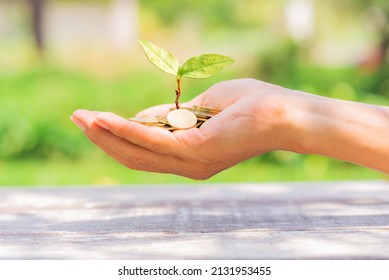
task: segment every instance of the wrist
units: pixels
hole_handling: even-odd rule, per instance
[[[295,152],[301,154],[313,153],[316,142],[315,136],[316,136],[315,130],[320,130],[320,124],[321,120],[320,115],[316,114],[320,107],[327,98],[299,91],[289,90],[288,91],[283,100],[284,111],[281,130],[282,130],[281,136],[283,140],[281,146],[281,150]]]
[[[256,116],[256,130],[258,133],[256,139],[261,142],[259,153],[265,152],[261,148],[268,147],[267,151],[278,150],[282,150],[300,153],[308,153],[308,146],[309,141],[305,142],[305,138],[308,130],[307,125],[307,120],[311,119],[310,112],[310,103],[314,103],[315,95],[288,89],[274,85],[266,86],[261,81],[257,90],[265,95],[256,95],[256,101],[251,104],[254,111],[252,115]]]

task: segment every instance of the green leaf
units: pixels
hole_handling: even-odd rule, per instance
[[[178,61],[176,57],[170,53],[163,49],[147,41],[143,40],[139,40],[138,43],[139,42],[143,49],[147,57],[151,63],[161,70],[169,74],[173,75],[177,75],[180,66]]]
[[[199,56],[193,57],[186,61],[183,66],[179,69],[178,73],[178,77],[201,78],[205,78],[210,77],[216,74],[221,71],[225,67],[235,61],[231,57],[215,54],[206,54]]]

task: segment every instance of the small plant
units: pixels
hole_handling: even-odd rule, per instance
[[[179,99],[181,95],[181,81],[183,77],[193,78],[197,79],[210,77],[216,74],[222,70],[228,65],[235,61],[230,57],[217,54],[206,54],[190,58],[181,66],[178,60],[175,56],[163,49],[145,40],[138,40],[143,49],[147,57],[151,63],[161,70],[176,77],[177,84],[175,104],[177,109],[179,109]]]

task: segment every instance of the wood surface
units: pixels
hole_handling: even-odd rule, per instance
[[[323,182],[251,184],[206,184],[202,183],[191,185],[124,186],[110,187],[87,186],[62,188],[56,187],[0,188],[0,259],[289,259],[389,259],[389,183],[383,181],[367,182]]]

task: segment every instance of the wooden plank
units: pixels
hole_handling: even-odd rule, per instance
[[[375,182],[288,183],[268,184],[244,184],[165,186],[80,187],[58,188],[43,187],[37,188],[0,188],[0,259],[389,259],[389,183]]]

